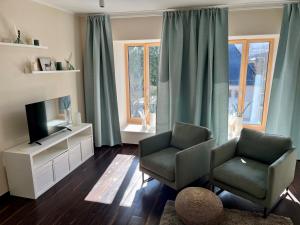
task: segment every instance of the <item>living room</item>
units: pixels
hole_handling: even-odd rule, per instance
[[[207,224],[300,225],[300,184],[299,115],[300,35],[300,1],[248,1],[168,0],[164,1],[94,0],[85,1],[49,0],[1,0],[0,5],[0,94],[0,224],[139,224],[158,225]]]

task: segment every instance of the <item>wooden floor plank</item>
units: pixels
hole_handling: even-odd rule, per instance
[[[10,196],[6,194],[0,198],[0,225],[37,225],[35,224],[50,225],[56,224],[62,225],[70,224],[87,225],[93,224],[102,225],[140,225],[144,224],[151,225],[158,225],[166,200],[175,200],[177,192],[155,180],[150,181],[142,186],[140,180],[141,176],[138,170],[138,160],[136,156],[128,167],[129,168],[116,193],[111,204],[104,204],[100,202],[92,202],[84,200],[109,167],[118,154],[130,155],[137,156],[137,146],[133,145],[123,145],[123,146],[96,148],[94,157],[88,160],[69,175],[44,194],[38,200],[32,200]],[[220,196],[225,207],[246,210],[255,211],[262,210],[260,207],[246,200],[224,191]],[[295,225],[300,225],[300,206],[297,202],[285,199],[274,209],[273,213],[289,217],[292,219]],[[300,200],[300,163],[297,161],[296,176],[290,190],[296,199]],[[200,182],[195,182],[193,186],[204,185]],[[112,187],[108,185],[107,190]]]

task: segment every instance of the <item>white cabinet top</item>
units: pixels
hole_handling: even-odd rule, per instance
[[[81,132],[82,131],[92,127],[92,124],[84,123],[82,123],[82,124],[74,126],[74,125],[68,127],[73,131],[65,130],[63,130],[50,136],[39,141],[42,145],[38,145],[37,143],[28,144],[28,141],[27,143],[23,143],[19,145],[13,147],[3,152],[6,153],[24,154],[28,155],[33,156],[61,142],[62,141],[67,139]],[[92,137],[92,132],[91,135]]]

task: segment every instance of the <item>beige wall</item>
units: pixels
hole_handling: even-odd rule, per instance
[[[269,9],[251,10],[229,11],[229,36],[252,35],[275,34],[279,34],[281,25],[282,15],[282,10],[281,8]]]
[[[48,46],[48,50],[24,48],[16,48],[0,46],[0,148],[0,152],[12,146],[27,140],[28,136],[26,118],[24,105],[33,102],[70,94],[72,99],[72,105],[73,111],[79,111],[83,113],[83,90],[82,73],[75,74],[75,73],[40,75],[32,75],[24,73],[24,66],[26,62],[40,56],[49,56],[61,61],[73,51],[73,62],[77,68],[81,69],[82,65],[82,61],[80,39],[80,26],[79,19],[73,15],[62,12],[33,2],[29,0],[0,0],[0,39],[13,39],[13,24],[20,28],[24,36],[38,38],[42,44]],[[7,191],[7,186],[2,163],[2,158],[0,153],[0,195]]]
[[[229,36],[251,35],[272,34],[279,34],[281,25],[282,13],[282,8],[277,8],[275,9],[244,10],[229,11]],[[112,27],[112,31],[114,40],[129,40],[152,39],[160,39],[162,26],[162,16],[152,16],[150,17],[141,17],[113,19],[111,21]]]
[[[113,39],[116,40],[129,40],[152,39],[160,39],[162,26],[162,17],[160,16],[153,16],[149,17],[142,17],[114,19],[111,20]]]

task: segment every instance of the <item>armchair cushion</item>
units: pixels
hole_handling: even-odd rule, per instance
[[[268,171],[268,165],[259,162],[243,157],[236,157],[213,169],[213,179],[214,179],[234,188],[238,189],[260,199],[266,198],[267,181]]]
[[[250,158],[259,161],[263,163],[271,164],[279,158],[288,150],[292,148],[292,142],[290,138],[283,137],[279,136],[270,135],[259,132],[249,129],[244,128],[241,133],[237,148],[237,154],[240,156]]]
[[[148,170],[149,170],[168,180],[172,182],[173,181],[175,180],[175,173],[176,153],[181,150],[179,149],[171,147],[170,147],[157,152],[153,153],[141,158],[140,161],[141,166]]]
[[[207,128],[199,126],[195,126],[190,124],[182,123],[177,122],[174,127],[173,131],[170,145],[174,147],[182,150],[203,142],[209,139],[210,135],[210,131]]]

